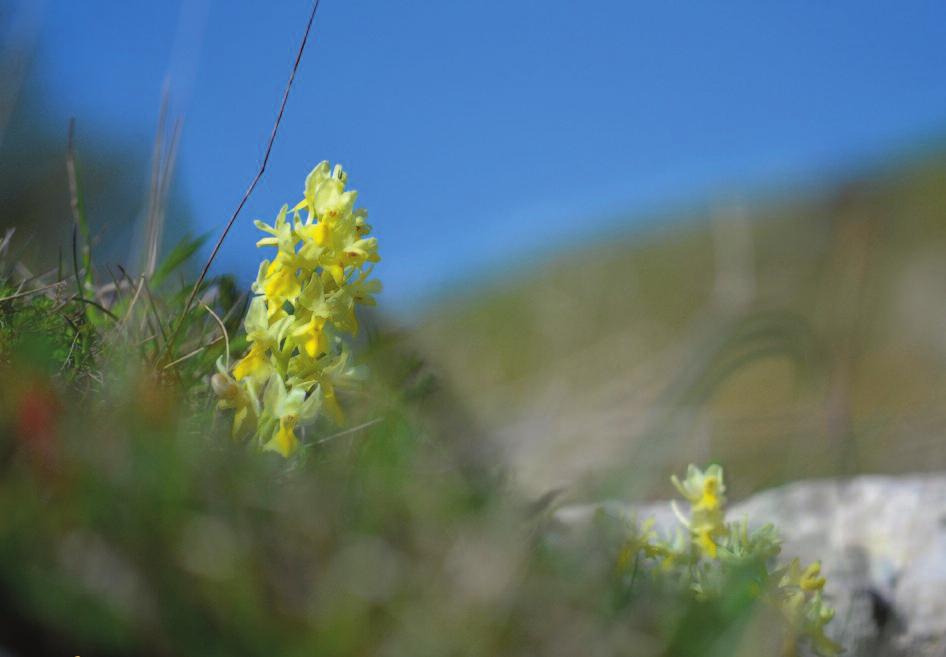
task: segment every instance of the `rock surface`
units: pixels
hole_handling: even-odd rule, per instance
[[[903,477],[864,476],[848,480],[805,481],[761,493],[741,503],[729,506],[729,520],[748,516],[751,526],[774,522],[783,538],[782,559],[821,560],[827,581],[826,595],[838,611],[828,633],[853,657],[946,657],[946,474]],[[574,528],[589,522],[601,504],[565,507],[556,512],[556,519]],[[668,504],[655,504],[633,509],[638,517],[654,517],[659,526],[672,527],[675,521]]]

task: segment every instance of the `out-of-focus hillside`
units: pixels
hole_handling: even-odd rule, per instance
[[[720,460],[743,486],[736,494],[789,479],[850,472],[891,472],[946,468],[946,159],[940,157],[860,179],[799,199],[767,199],[661,222],[647,232],[613,235],[592,251],[579,242],[529,272],[437,308],[419,325],[419,340],[453,385],[504,446],[520,483],[536,494],[594,473],[597,480],[628,481],[627,468],[652,474],[656,482],[686,461]]]

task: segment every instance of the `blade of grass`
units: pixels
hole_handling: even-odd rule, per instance
[[[77,232],[78,228],[76,224],[74,224],[72,234],[72,250],[75,280],[76,284],[76,295],[80,301],[84,299],[83,289],[84,287],[80,274],[77,250]]]
[[[170,274],[192,257],[195,252],[205,243],[210,234],[205,234],[192,239],[186,237],[179,242],[155,269],[154,274],[151,279],[153,284],[158,287]]]
[[[148,196],[148,211],[146,225],[146,236],[144,246],[144,256],[142,264],[142,273],[148,277],[153,273],[156,262],[160,228],[159,223],[159,194],[165,126],[168,108],[169,96],[166,82],[163,90],[152,154],[150,184]]]
[[[144,285],[144,290],[149,302],[149,305],[157,327],[166,344],[167,338],[167,334],[156,305],[148,284],[146,276],[142,276],[142,281]]]
[[[15,231],[15,228],[11,227],[5,233],[3,238],[0,242],[0,255],[5,255]]]
[[[158,197],[160,230],[155,241],[155,261],[161,243],[161,239],[166,218],[166,214],[171,184],[177,160],[177,152],[182,130],[182,120],[179,116],[174,122],[169,143],[165,157],[162,172]]]
[[[75,118],[71,117],[69,123],[67,141],[67,157],[66,161],[70,196],[70,205],[75,225],[80,233],[83,240],[82,259],[86,279],[84,283],[92,284],[91,248],[87,218],[79,180],[79,174],[74,144],[75,126]],[[75,258],[75,243],[73,247]]]
[[[169,139],[165,140],[169,93],[165,86],[153,150],[152,165],[143,259],[143,272],[147,277],[152,277],[158,264],[157,260],[164,230],[167,200],[176,162],[178,144],[180,139],[182,123],[179,118],[175,120]]]
[[[142,277],[139,283],[130,303],[122,320],[121,319],[121,324],[126,324],[130,318],[135,305],[142,291],[144,282]]]
[[[225,323],[229,321],[237,311],[238,308],[241,308],[240,315],[244,314],[247,303],[247,293],[243,292],[231,306],[222,318]]]
[[[106,263],[105,268],[112,282],[112,290],[114,290],[114,298],[111,305],[113,308],[122,299],[122,291],[121,286],[111,268]],[[105,293],[107,286],[103,286],[99,291]]]
[[[226,368],[229,372],[230,358],[230,346],[228,334],[224,323],[221,319],[208,305],[201,303],[201,305],[213,318],[217,323],[221,330],[225,341],[225,348]]]

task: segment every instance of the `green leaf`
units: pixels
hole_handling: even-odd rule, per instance
[[[152,278],[152,282],[155,287],[159,285],[172,273],[191,258],[198,249],[205,243],[209,236],[209,232],[194,238],[187,236],[182,239],[171,251],[162,262],[158,265]]]

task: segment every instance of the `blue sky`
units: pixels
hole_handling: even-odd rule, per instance
[[[297,200],[306,171],[323,158],[344,163],[380,237],[387,306],[396,310],[457,284],[474,289],[483,271],[503,271],[553,245],[609,235],[619,215],[628,226],[656,208],[762,186],[790,185],[828,177],[946,134],[946,3],[854,0],[547,1],[509,0],[452,1],[323,0],[267,173],[217,260],[216,268],[253,276],[258,260],[252,218],[271,218],[282,203]],[[35,29],[35,74],[55,99],[44,118],[64,123],[73,114],[85,139],[104,132],[142,144],[151,140],[165,79],[170,79],[172,111],[185,117],[177,184],[193,209],[196,230],[219,232],[258,166],[308,13],[310,0],[255,1],[227,0],[101,1],[29,0],[21,5]]]

